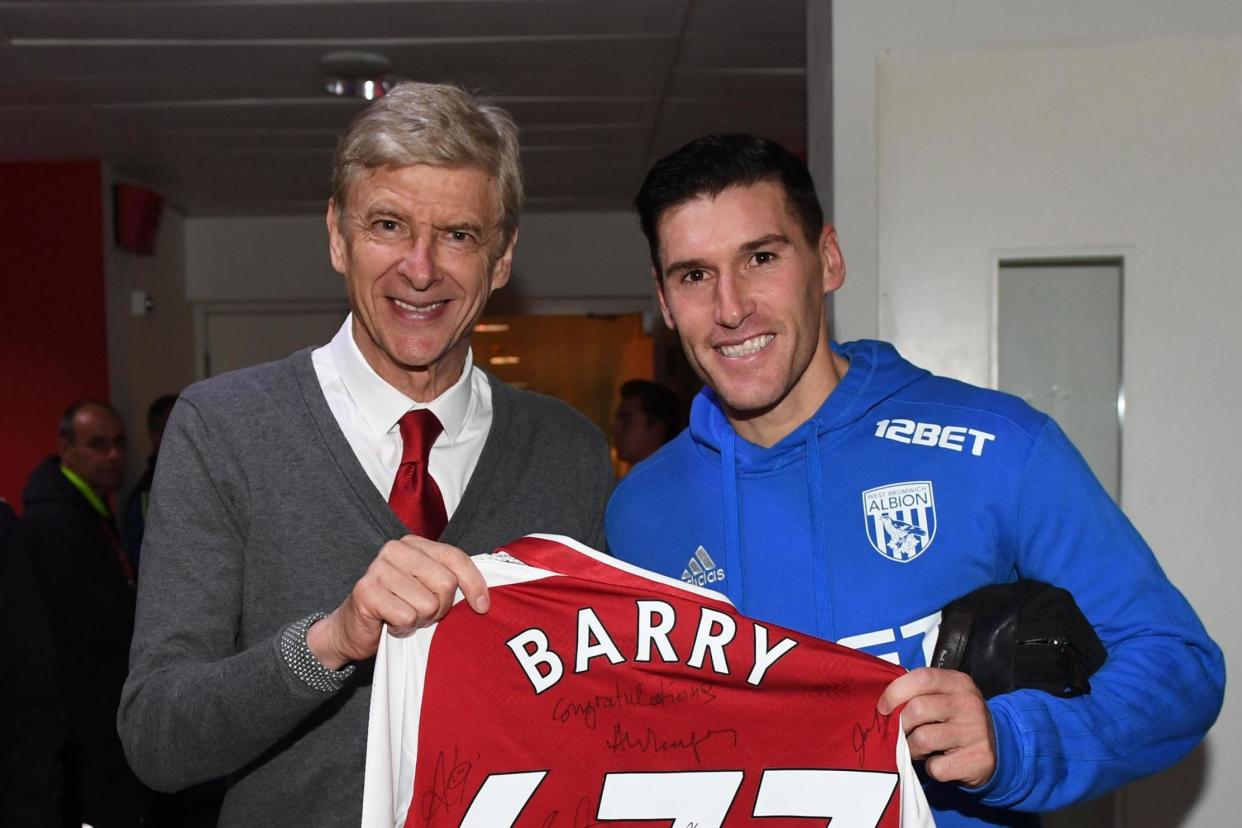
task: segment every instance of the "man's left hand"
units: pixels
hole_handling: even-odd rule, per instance
[[[918,668],[896,679],[886,688],[877,705],[878,712],[886,716],[905,703],[901,721],[913,759],[926,759],[926,772],[934,779],[944,782],[956,782],[968,787],[978,787],[990,780],[996,767],[995,744],[990,712],[980,691],[968,675],[954,670]]]

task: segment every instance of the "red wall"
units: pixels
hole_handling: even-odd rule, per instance
[[[71,402],[83,398],[109,399],[106,336],[104,222],[100,163],[93,161],[60,162],[0,163],[0,380],[0,495],[20,510],[20,496],[28,475],[42,458],[57,451],[56,428],[58,417]]]

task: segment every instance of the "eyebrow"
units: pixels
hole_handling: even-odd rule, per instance
[[[790,243],[790,239],[783,234],[777,234],[769,234],[758,239],[742,244],[738,249],[742,252],[753,252],[773,244]]]
[[[383,204],[370,206],[361,216],[367,222],[383,218],[394,218],[403,221],[410,221],[402,210]],[[471,231],[481,236],[485,233],[482,225],[472,219],[462,218],[463,219],[432,223],[432,226],[438,230],[455,230],[459,229]]]
[[[707,263],[701,259],[689,259],[673,262],[664,268],[664,276],[675,272],[685,270],[696,269],[705,267]]]
[[[783,234],[773,233],[739,245],[739,252],[746,253],[751,253],[773,244],[790,243],[789,238]],[[706,267],[708,263],[702,259],[687,259],[670,263],[664,270],[665,275],[681,271]]]
[[[401,211],[385,206],[372,206],[365,211],[355,214],[363,220],[369,222],[381,218],[391,217],[404,220],[405,216]]]
[[[472,220],[465,219],[458,221],[451,221],[432,224],[437,230],[464,230],[473,232],[481,237],[484,235],[484,229],[482,225]]]

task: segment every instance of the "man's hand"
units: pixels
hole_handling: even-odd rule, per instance
[[[486,613],[490,603],[484,578],[469,557],[459,548],[408,534],[399,540],[386,543],[340,607],[307,630],[307,643],[312,653],[328,669],[337,670],[349,663],[371,657],[377,652],[383,624],[387,623],[395,634],[405,634],[438,621],[452,606],[456,590],[460,588],[467,602],[478,613]]]
[[[896,679],[886,688],[877,705],[878,711],[885,716],[905,703],[901,719],[913,759],[927,758],[926,771],[934,779],[945,782],[957,782],[968,787],[978,787],[990,780],[996,767],[995,744],[990,712],[981,693],[968,675],[954,670],[918,668]]]

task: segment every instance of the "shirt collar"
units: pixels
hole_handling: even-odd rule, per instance
[[[328,346],[344,387],[358,406],[368,424],[378,433],[387,433],[395,429],[400,418],[410,409],[429,408],[440,422],[450,442],[456,442],[468,416],[473,396],[472,383],[468,381],[473,369],[472,350],[468,349],[461,376],[450,388],[430,402],[420,403],[412,400],[379,376],[366,360],[353,337],[351,312]]]

